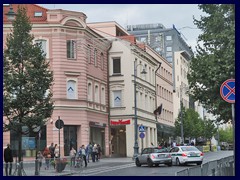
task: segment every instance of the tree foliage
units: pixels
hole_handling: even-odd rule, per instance
[[[223,82],[228,79],[235,77],[235,6],[231,4],[203,4],[199,5],[199,9],[206,13],[206,16],[202,16],[200,20],[194,19],[194,23],[203,33],[199,35],[198,40],[197,51],[190,64],[190,70],[188,74],[188,78],[189,84],[191,90],[190,92],[194,99],[200,101],[208,111],[214,115],[218,115],[218,121],[228,122],[231,118],[231,108],[230,104],[226,102],[221,98],[220,93],[220,87]]]
[[[45,55],[41,49],[41,44],[34,44],[34,37],[31,33],[32,26],[30,23],[29,17],[27,17],[27,10],[23,7],[19,6],[15,20],[12,22],[13,28],[11,33],[7,35],[6,44],[6,49],[4,49],[4,84],[3,88],[4,94],[3,113],[6,120],[3,126],[3,131],[16,131],[19,135],[26,134],[35,127],[44,125],[46,120],[51,116],[53,109],[53,102],[51,101],[52,93],[49,92],[53,81],[53,74],[49,67],[49,62],[46,62]],[[23,131],[23,125],[27,127],[28,131]]]
[[[183,126],[184,138],[194,138],[196,139],[200,137],[203,137],[207,139],[211,139],[215,134],[217,129],[215,127],[213,121],[206,119],[202,120],[199,115],[195,110],[190,108],[189,109],[185,109],[183,106],[182,111],[182,116]],[[175,122],[175,135],[180,136],[181,136],[181,112],[180,112],[176,121]]]
[[[231,128],[228,128],[224,129],[219,129],[219,136],[220,142],[224,142],[233,143],[233,129]]]

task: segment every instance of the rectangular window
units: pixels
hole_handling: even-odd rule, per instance
[[[72,40],[67,40],[67,58],[70,59],[75,59],[76,57],[76,41]]]
[[[89,44],[87,47],[87,53],[88,63],[91,63],[91,48]]]
[[[113,74],[121,74],[121,63],[120,58],[114,58],[113,61]]]
[[[172,39],[172,36],[168,35],[167,37],[166,35],[166,40],[169,41],[173,40]]]
[[[166,50],[169,52],[173,51],[172,50],[172,48],[173,47],[170,46],[166,47]]]
[[[36,40],[35,42],[39,44],[41,44],[41,48],[43,52],[46,56],[47,58],[47,41],[42,39],[40,40]]]
[[[42,17],[42,12],[34,12],[34,17]]]
[[[122,105],[122,99],[121,94],[122,94],[121,90],[116,90],[118,91],[113,91],[113,102],[114,100],[113,106],[116,107],[121,107]]]

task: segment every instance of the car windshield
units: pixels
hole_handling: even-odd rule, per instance
[[[181,147],[182,151],[199,151],[196,147],[192,146],[189,146],[185,147]]]
[[[169,151],[165,148],[159,149],[160,148],[155,148],[153,152],[156,153],[164,153]]]

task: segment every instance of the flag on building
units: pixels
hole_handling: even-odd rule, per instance
[[[155,116],[156,115],[160,115],[162,111],[162,104],[155,110],[154,111]]]

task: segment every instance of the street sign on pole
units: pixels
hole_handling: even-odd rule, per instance
[[[235,79],[229,79],[225,81],[224,81],[221,86],[220,89],[220,94],[223,99],[227,102],[231,103],[235,103]]]
[[[143,139],[145,137],[145,133],[143,132],[142,131],[139,135],[139,137]]]
[[[142,125],[140,125],[139,128],[139,132],[145,132],[145,127]]]

